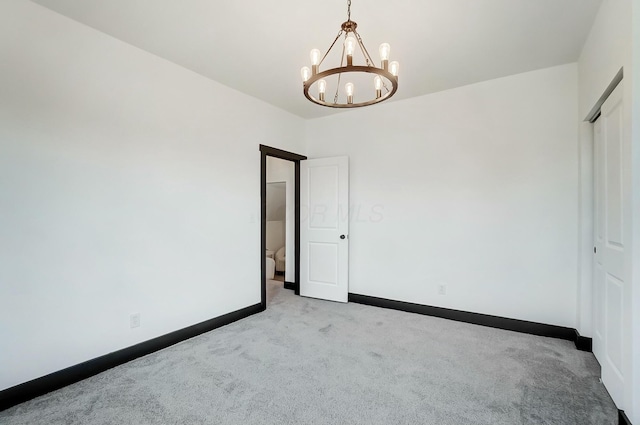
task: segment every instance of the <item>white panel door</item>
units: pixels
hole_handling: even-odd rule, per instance
[[[348,157],[334,157],[301,161],[301,225],[300,294],[304,296],[342,302],[348,302],[348,249],[349,203],[348,184],[349,177]]]
[[[626,194],[623,190],[623,121],[622,82],[602,105],[601,115],[594,125],[594,159],[595,204],[594,289],[594,326],[593,351],[601,366],[602,380],[617,406],[622,409],[624,396],[623,353],[623,297],[625,293],[624,270],[624,259],[625,241],[623,237],[623,207]]]

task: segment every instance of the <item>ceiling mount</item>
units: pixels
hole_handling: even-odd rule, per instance
[[[357,23],[353,21],[349,20],[348,20],[341,25],[342,30],[346,32],[355,32],[355,31],[357,27]]]
[[[317,49],[311,50],[310,57],[312,64],[311,69],[305,66],[301,70],[303,82],[303,93],[308,100],[319,105],[334,108],[352,108],[372,105],[388,99],[396,93],[398,86],[398,77],[399,65],[397,61],[389,62],[390,46],[386,43],[381,44],[379,50],[381,61],[381,66],[377,67],[366,48],[361,37],[357,31],[357,23],[351,20],[351,0],[348,0],[348,19],[342,23],[341,29],[331,45],[324,55]],[[355,84],[350,81],[345,84],[343,97],[339,90],[344,73],[347,79],[356,74],[374,74],[371,84],[373,86],[369,91],[363,90],[365,94],[355,98]],[[344,38],[339,66],[320,72],[320,66],[343,34]],[[325,96],[329,82],[324,78],[337,75],[336,81],[331,81],[335,87],[335,94],[332,102],[327,102]],[[358,47],[366,63],[362,65],[353,65],[353,55]],[[309,93],[313,86],[317,96]]]

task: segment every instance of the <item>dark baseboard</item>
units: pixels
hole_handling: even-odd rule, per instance
[[[284,288],[286,289],[295,290],[295,283],[291,282],[284,281]]]
[[[201,334],[226,325],[260,312],[264,310],[260,303],[184,328],[135,345],[67,368],[4,390],[0,391],[0,412],[21,403],[98,374],[102,372],[130,361],[178,343]]]
[[[619,410],[619,425],[632,425],[631,422],[625,413],[621,410]]]
[[[350,302],[420,314],[500,329],[572,341],[578,346],[586,348],[588,343],[590,352],[591,344],[591,338],[581,337],[575,329],[552,325],[515,319],[450,309],[406,302],[387,299],[357,294],[349,293],[348,298]]]
[[[580,335],[578,331],[576,329],[575,335],[575,339],[574,341],[577,349],[581,351],[590,352],[592,352],[592,338],[585,337]]]

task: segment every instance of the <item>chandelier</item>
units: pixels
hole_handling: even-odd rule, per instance
[[[311,50],[310,55],[312,67],[303,67],[301,71],[304,95],[308,100],[322,106],[337,108],[351,108],[372,105],[388,99],[394,95],[397,90],[399,65],[396,61],[389,62],[390,52],[390,46],[386,43],[381,44],[379,48],[381,67],[376,67],[360,36],[356,30],[358,24],[351,20],[351,0],[348,0],[347,19],[342,25],[338,34],[326,53],[322,56],[318,49]],[[342,52],[340,56],[340,66],[320,71],[321,66],[343,34]],[[369,91],[364,89],[356,95],[356,89],[352,80],[357,77],[360,82],[369,80],[365,74],[373,74]],[[326,101],[326,92],[330,85],[335,87],[335,94],[332,102]],[[354,53],[361,54],[364,59],[365,65],[353,65]],[[343,76],[345,76],[344,94],[340,93]],[[326,81],[330,77],[331,82]]]

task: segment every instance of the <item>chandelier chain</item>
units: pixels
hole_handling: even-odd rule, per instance
[[[341,77],[342,73],[338,73],[338,81],[334,98],[334,104],[337,104],[338,101],[339,89],[341,82]],[[343,67],[344,63],[344,58],[345,46],[343,42],[343,45],[341,57],[340,67]],[[345,40],[348,35],[349,34],[345,34]]]
[[[349,0],[347,1],[348,7],[348,17],[347,21],[351,21],[350,16],[351,18],[351,0]]]

